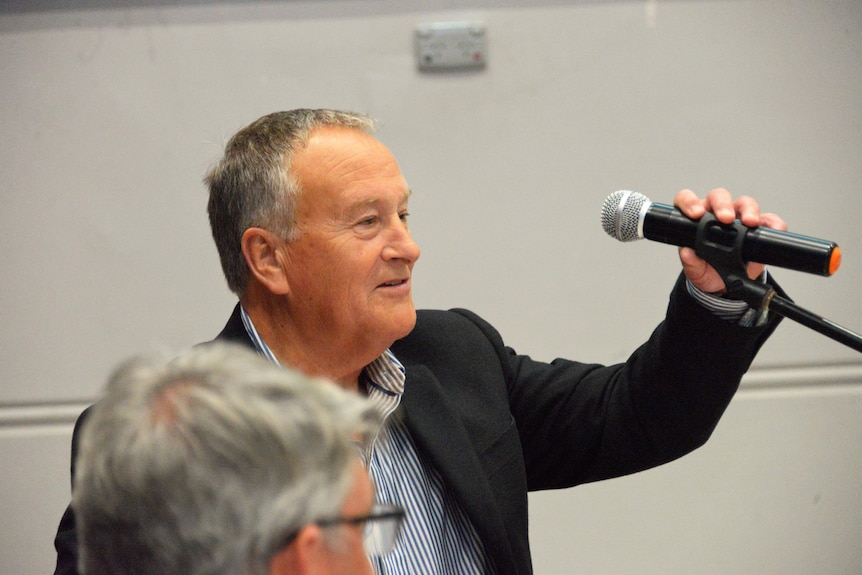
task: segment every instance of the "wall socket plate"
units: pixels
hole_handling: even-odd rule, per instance
[[[485,68],[487,61],[486,30],[484,23],[468,22],[450,22],[446,23],[432,23],[416,25],[415,34],[416,55],[418,68],[423,71],[442,70],[477,69]]]

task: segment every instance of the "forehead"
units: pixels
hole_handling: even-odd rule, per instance
[[[380,177],[401,177],[400,169],[396,160],[388,148],[371,135],[354,129],[338,127],[322,127],[312,131],[304,148],[295,153],[293,161],[293,170],[300,178],[321,180],[336,179],[347,179],[351,180]],[[307,185],[313,182],[300,182]]]
[[[406,201],[409,191],[396,159],[384,145],[372,136],[354,129],[335,127],[315,129],[310,135],[306,146],[295,154],[292,164],[293,173],[306,197],[301,203],[335,202],[356,205],[369,202],[389,200]]]

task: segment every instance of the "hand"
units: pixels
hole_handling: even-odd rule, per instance
[[[711,190],[705,199],[701,199],[691,190],[682,190],[675,197],[673,205],[690,218],[698,220],[708,211],[713,213],[718,221],[729,224],[738,219],[745,225],[749,227],[763,226],[784,231],[787,227],[786,223],[776,214],[760,212],[759,204],[752,197],[742,196],[734,200],[727,190],[719,188]],[[726,290],[723,280],[714,268],[696,255],[694,249],[684,247],[679,249],[679,255],[685,275],[692,284],[704,292],[721,294]],[[747,264],[747,271],[750,278],[754,279],[761,275],[765,266],[759,263],[752,262]]]

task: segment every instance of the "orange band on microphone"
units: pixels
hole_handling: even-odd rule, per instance
[[[834,274],[838,269],[840,265],[842,256],[841,253],[840,248],[836,246],[833,250],[829,262],[829,275]]]

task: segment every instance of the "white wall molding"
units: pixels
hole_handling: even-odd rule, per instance
[[[849,385],[862,385],[862,363],[858,364],[846,364],[811,366],[796,366],[754,369],[745,375],[741,387],[741,391],[768,389],[801,388],[807,387],[816,388]],[[73,424],[81,413],[91,402],[75,402],[73,403],[0,405],[0,428],[17,427],[51,424]]]
[[[63,403],[61,404],[32,404],[10,405],[0,405],[0,429],[6,428],[64,424],[74,423],[82,411],[88,407],[89,403]]]
[[[811,387],[816,388],[827,386],[862,384],[862,363],[858,364],[845,364],[810,366],[785,366],[773,368],[755,369],[748,372],[743,378],[741,389],[746,390]]]

